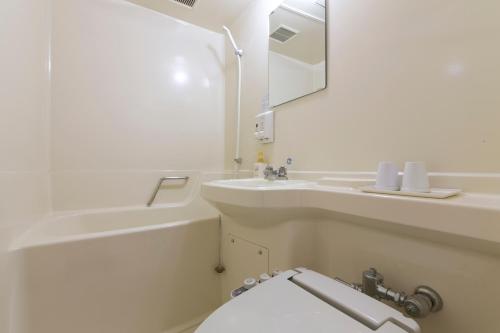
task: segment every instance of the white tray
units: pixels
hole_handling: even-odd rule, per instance
[[[431,198],[442,199],[457,195],[462,191],[458,189],[447,189],[431,188],[430,191],[426,193],[422,192],[406,192],[400,191],[382,190],[378,189],[373,186],[366,186],[358,188],[362,191],[369,193],[387,194],[391,195],[410,196],[416,197]]]

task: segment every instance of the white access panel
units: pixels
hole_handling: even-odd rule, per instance
[[[230,233],[225,235],[223,254],[223,261],[226,271],[221,276],[224,281],[223,285],[225,289],[223,291],[224,301],[229,300],[231,291],[242,286],[244,279],[251,277],[258,278],[261,273],[268,272],[269,268],[269,250],[265,247],[259,245]]]

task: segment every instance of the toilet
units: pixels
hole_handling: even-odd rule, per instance
[[[202,323],[195,333],[300,333],[364,333],[416,333],[421,332],[418,323],[392,308],[342,283],[313,271],[301,268],[284,272],[260,284],[228,302],[219,308]]]

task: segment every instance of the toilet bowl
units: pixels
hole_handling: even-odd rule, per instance
[[[420,327],[415,321],[404,316],[399,312],[388,306],[337,281],[313,271],[305,269],[296,269],[287,271],[260,284],[223,305],[204,321],[195,333],[326,333],[336,332],[341,333],[416,333],[420,332]]]

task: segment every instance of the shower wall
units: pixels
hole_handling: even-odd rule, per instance
[[[171,174],[197,175],[199,171],[219,171],[223,169],[224,143],[224,75],[225,61],[223,36],[121,0],[6,0],[0,2],[0,190],[0,333],[9,332],[9,292],[10,288],[8,248],[14,238],[53,210],[67,210],[144,204],[158,177]],[[188,194],[189,189],[180,189],[177,198]],[[158,199],[165,202],[172,198],[165,194]]]
[[[48,123],[49,113],[49,85],[48,66],[50,25],[49,20],[49,0],[5,0],[0,2],[0,162],[0,333],[7,332],[9,324],[9,274],[7,249],[11,240],[49,210]]]
[[[169,17],[125,1],[109,0],[53,0],[53,15],[52,58],[53,62],[52,97],[51,161],[52,165],[53,206],[55,210],[63,210],[144,204],[159,177],[168,174],[191,174],[192,170],[217,171],[223,170],[224,148],[224,113],[225,65],[224,40],[222,35]]]

